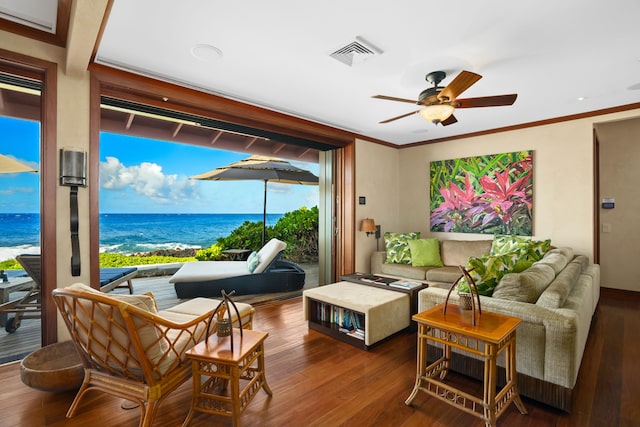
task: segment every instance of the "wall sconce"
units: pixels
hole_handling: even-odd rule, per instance
[[[368,238],[371,234],[375,234],[377,251],[379,246],[379,239],[381,235],[380,226],[375,224],[374,220],[369,218],[364,218],[366,219],[361,220],[360,227],[360,232],[366,232]]]

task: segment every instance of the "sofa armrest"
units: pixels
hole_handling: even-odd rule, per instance
[[[386,251],[377,251],[372,254],[370,260],[370,264],[371,274],[380,274],[382,271],[382,265],[386,259]]]

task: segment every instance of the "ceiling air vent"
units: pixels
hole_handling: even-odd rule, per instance
[[[382,54],[382,51],[365,40],[360,37],[356,37],[356,40],[338,49],[330,54],[331,57],[349,66],[363,62],[373,56]]]

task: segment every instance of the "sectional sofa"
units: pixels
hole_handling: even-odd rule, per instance
[[[600,293],[600,266],[591,262],[587,256],[574,253],[571,248],[561,247],[551,249],[538,261],[519,273],[506,273],[501,277],[491,295],[480,297],[482,310],[500,313],[520,318],[523,322],[518,326],[516,350],[519,392],[524,396],[565,411],[571,411],[572,393],[575,386],[592,319],[596,311]],[[431,285],[418,294],[418,310],[422,311],[444,302],[451,284],[461,274],[452,270],[450,263],[466,264],[464,257],[473,257],[484,248],[489,250],[491,242],[469,242],[441,241],[443,267],[414,267],[410,265],[379,265],[384,256],[377,253],[372,256],[372,273],[385,274],[426,281]],[[451,362],[452,370],[481,379],[483,374],[482,362],[469,355],[454,352]],[[429,360],[435,359],[441,350],[434,347],[429,347]],[[453,291],[450,298],[450,304],[458,304],[458,293]],[[504,371],[500,370],[499,381],[504,382]],[[499,359],[498,364],[504,367],[504,358]]]

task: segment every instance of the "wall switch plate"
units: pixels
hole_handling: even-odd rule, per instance
[[[362,205],[366,205],[366,197],[364,196],[359,196],[359,204]]]

